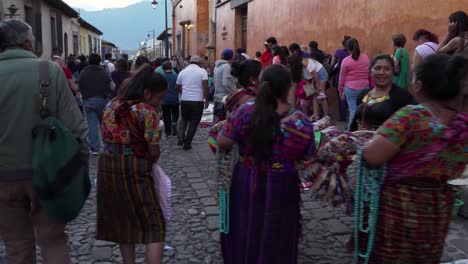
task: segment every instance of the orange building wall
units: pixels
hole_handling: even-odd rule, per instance
[[[206,54],[205,50],[205,46],[208,44],[209,36],[209,5],[207,0],[198,0],[197,7],[197,36],[196,34],[197,41],[196,39],[197,47],[197,55],[203,56],[203,58]]]
[[[414,49],[414,45],[411,40],[413,32],[421,27],[438,34],[441,41],[447,31],[448,17],[453,11],[462,10],[468,12],[468,0],[325,0],[288,0],[273,4],[272,0],[254,0],[248,3],[248,34],[247,53],[252,56],[258,50],[262,51],[265,39],[271,36],[276,36],[280,45],[288,45],[293,42],[307,45],[310,40],[318,40],[319,48],[330,53],[341,47],[341,41],[344,35],[349,35],[358,39],[361,45],[361,50],[367,52],[372,56],[381,51],[387,53],[392,52],[391,38],[392,34],[401,32],[405,34],[408,40],[407,47],[410,51]],[[229,36],[233,37],[234,12],[227,4],[217,10],[217,56],[226,47],[233,48],[234,42]],[[229,37],[224,41],[220,40],[220,28],[226,25]]]
[[[206,0],[181,0],[179,1],[173,1],[173,24],[175,29],[173,37],[174,49],[174,54],[177,54],[177,40],[176,36],[180,33],[182,42],[182,31],[186,30],[186,43],[191,42],[189,46],[186,44],[186,55],[204,55],[204,46],[209,42],[202,36],[208,36],[209,17],[208,1]],[[190,30],[184,28],[178,23],[189,20],[193,26]]]
[[[223,49],[228,48],[235,49],[235,10],[230,8],[230,3],[228,2],[224,4],[217,7],[216,20],[216,58],[220,58]]]

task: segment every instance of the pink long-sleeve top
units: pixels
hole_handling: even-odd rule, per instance
[[[354,90],[364,90],[369,83],[369,77],[370,59],[366,54],[362,53],[357,61],[353,59],[351,55],[342,60],[340,71],[339,84],[338,88],[341,93],[345,86]]]

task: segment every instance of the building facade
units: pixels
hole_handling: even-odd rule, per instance
[[[341,47],[341,40],[345,34],[357,38],[361,45],[361,50],[367,52],[372,56],[381,52],[388,53],[392,52],[391,36],[396,33],[404,33],[408,39],[407,46],[408,50],[414,50],[414,45],[411,40],[412,35],[418,28],[424,28],[437,34],[442,38],[446,34],[448,25],[448,16],[459,9],[468,12],[468,0],[453,1],[439,0],[428,1],[424,0],[396,0],[392,1],[382,0],[369,1],[365,0],[329,0],[325,1],[313,0],[293,0],[285,2],[280,7],[278,3],[274,4],[269,0],[217,0],[215,11],[216,54],[218,58],[223,48],[246,48],[249,55],[254,55],[256,51],[263,51],[265,39],[275,35],[280,45],[288,45],[294,42],[307,45],[312,39],[318,41],[320,49],[333,53],[336,49]]]
[[[146,56],[151,60],[158,58],[166,58],[166,44],[165,40],[166,36],[166,31],[164,30],[158,35],[147,35],[150,37],[144,41],[143,50],[142,54]],[[171,58],[173,51],[172,29],[168,28],[167,36],[168,40],[168,57]]]
[[[178,56],[180,58],[184,58],[188,56],[198,55],[203,57],[206,56],[206,45],[208,44],[209,36],[209,7],[208,0],[172,0],[173,15],[172,19],[173,31],[173,54]]]
[[[105,54],[109,53],[112,55],[112,59],[115,59],[120,58],[120,51],[117,46],[113,43],[105,40],[101,40],[101,53],[104,58],[104,56]]]
[[[83,19],[78,17],[78,21],[80,25],[79,36],[80,34],[80,54],[87,56],[92,53],[101,54],[101,49],[102,43],[101,36],[104,34],[100,30]]]
[[[0,3],[0,20],[9,18],[22,20],[31,25],[35,38],[35,43],[36,55],[45,59],[49,59],[53,56],[59,56],[64,59],[71,54],[77,55],[81,54],[88,55],[92,52],[100,53],[101,39],[102,32],[87,22],[79,18],[79,14],[76,11],[61,0],[2,0]],[[13,6],[16,12],[13,16],[10,10]]]

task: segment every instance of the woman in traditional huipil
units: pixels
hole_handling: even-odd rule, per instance
[[[429,55],[416,69],[414,82],[411,90],[419,104],[407,106],[399,110],[378,129],[377,134],[364,148],[362,158],[370,166],[378,167],[386,163],[388,167],[380,193],[380,204],[375,234],[375,243],[370,256],[370,263],[440,263],[445,238],[450,221],[455,192],[448,186],[447,181],[460,177],[468,160],[463,150],[468,146],[468,113],[457,112],[457,98],[468,77],[468,59],[458,56],[452,58],[444,54]]]
[[[314,139],[313,126],[309,119],[301,112],[294,110],[287,102],[288,93],[291,86],[291,77],[289,71],[283,65],[272,65],[264,70],[260,79],[260,87],[255,101],[243,105],[229,118],[217,139],[219,148],[223,150],[229,150],[235,143],[239,144],[239,153],[240,157],[233,174],[231,189],[229,228],[229,234],[222,234],[221,239],[224,261],[228,264],[278,263],[285,264],[297,262],[298,246],[298,241],[300,233],[300,206],[299,180],[295,166],[296,161],[312,156],[314,151]]]
[[[394,62],[390,56],[385,54],[378,55],[372,60],[370,70],[374,85],[372,88],[364,89],[358,97],[356,114],[354,119],[351,124],[350,131],[363,130],[377,130],[391,115],[404,106],[415,103],[412,96],[408,91],[392,83],[392,77],[395,71]]]
[[[135,244],[146,244],[146,263],[156,264],[161,263],[163,244],[165,237],[165,222],[152,176],[152,165],[159,159],[160,151],[159,146],[160,134],[158,128],[159,122],[157,111],[159,105],[167,90],[167,83],[164,77],[158,73],[154,73],[150,64],[142,64],[131,78],[123,82],[118,96],[106,105],[102,127],[102,136],[104,143],[104,151],[99,158],[99,163],[97,189],[97,239],[111,241],[119,244],[124,264],[135,263]]]
[[[322,179],[330,179],[326,175],[334,175],[338,177],[346,177],[346,169],[359,147],[369,140],[372,136],[372,131],[376,130],[392,115],[401,108],[407,105],[414,103],[414,99],[408,91],[400,88],[392,83],[392,77],[394,73],[394,60],[388,55],[382,54],[375,57],[372,61],[370,67],[370,75],[374,81],[374,87],[364,89],[357,98],[357,108],[355,116],[351,123],[350,129],[352,133],[342,131],[333,127],[327,128],[321,131],[321,140],[318,140],[321,146],[316,155],[317,159],[307,162],[304,175],[307,181],[306,186],[310,187],[314,190],[327,184],[326,182],[314,181],[315,176],[321,175]],[[309,180],[312,180],[313,186]]]

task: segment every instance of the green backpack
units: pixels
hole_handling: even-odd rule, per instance
[[[49,61],[39,61],[40,79],[40,95],[42,103],[41,114],[41,121],[33,130],[34,145],[33,146],[33,165],[34,171],[33,184],[38,195],[41,207],[51,220],[61,223],[66,223],[76,218],[81,210],[90,192],[91,183],[89,179],[88,162],[80,159],[80,143],[58,119],[51,115],[47,106],[47,101],[49,94],[50,85],[49,78]]]

